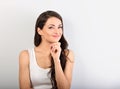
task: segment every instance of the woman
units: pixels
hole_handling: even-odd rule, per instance
[[[63,35],[63,22],[61,17],[57,12],[53,11],[45,11],[39,16],[36,22],[35,30],[34,43],[35,47],[31,49],[25,50],[22,51],[19,56],[19,81],[20,89],[70,89],[72,79],[72,75],[74,60],[74,56],[72,51],[67,49],[68,44]]]

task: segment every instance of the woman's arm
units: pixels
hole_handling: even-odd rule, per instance
[[[58,88],[59,89],[70,89],[71,85],[72,78],[72,74],[74,62],[74,56],[72,51],[69,51],[68,58],[68,60],[67,60],[64,72],[63,71],[60,63],[59,60],[56,60],[54,61],[55,65],[55,75],[56,73],[55,77],[56,75],[56,80]]]
[[[25,50],[21,52],[19,56],[19,85],[20,89],[32,89],[31,86],[30,78],[29,67],[29,55],[27,50]]]
[[[51,44],[51,55],[53,58],[55,66],[55,76],[57,84],[58,89],[70,89],[71,85],[72,78],[72,74],[74,61],[74,56],[72,51],[70,49],[69,52],[66,50],[65,52],[67,55],[67,51],[68,52],[66,65],[65,66],[65,70],[63,71],[60,63],[60,59],[59,61],[61,51],[60,42],[55,43]]]

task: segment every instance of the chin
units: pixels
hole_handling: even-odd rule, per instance
[[[60,41],[53,41],[50,43],[55,43]]]
[[[48,39],[50,40],[46,40],[51,43],[55,43],[60,41],[60,39]]]
[[[55,43],[60,41],[58,40],[54,40],[52,41],[48,41],[51,43]]]

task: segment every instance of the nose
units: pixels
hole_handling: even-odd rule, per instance
[[[57,28],[55,30],[56,35],[57,34],[61,31]]]

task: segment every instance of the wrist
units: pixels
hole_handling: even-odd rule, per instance
[[[57,64],[55,63],[60,63],[60,59],[58,58],[56,59],[54,59],[54,63]]]

